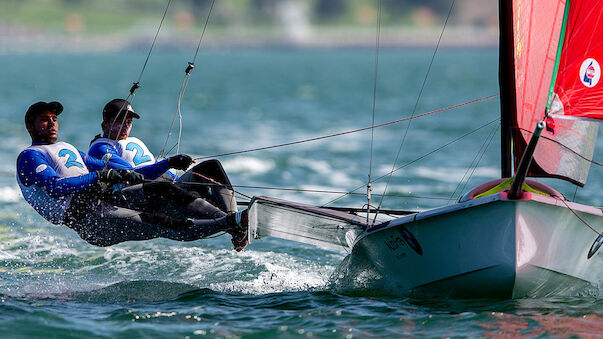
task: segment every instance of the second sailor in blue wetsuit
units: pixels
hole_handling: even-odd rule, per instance
[[[197,208],[198,204],[206,204],[204,200],[194,197],[183,197],[173,203],[183,216],[189,214],[193,217],[175,217],[147,210],[135,210],[117,206],[111,203],[120,192],[110,188],[115,184],[127,185],[141,181],[144,176],[125,169],[102,168],[107,163],[87,156],[70,144],[57,140],[59,127],[57,116],[64,110],[59,102],[37,102],[28,109],[25,116],[25,123],[33,144],[20,153],[17,162],[17,180],[26,201],[43,217],[54,224],[63,224],[73,229],[85,240],[94,245],[107,246],[130,240],[143,240],[161,237],[184,241],[196,240],[221,231],[229,232],[235,238],[242,238],[246,233],[246,213],[231,214],[215,218],[202,218],[204,211]]]
[[[181,169],[187,169],[193,161],[190,157],[185,155],[173,157],[157,162],[154,156],[143,142],[138,138],[129,136],[132,128],[133,119],[139,119],[140,117],[133,109],[131,105],[128,101],[121,99],[115,99],[106,104],[103,110],[101,127],[104,134],[95,136],[91,142],[88,154],[95,158],[105,160],[110,159],[114,166],[129,169],[136,169],[137,172],[144,174],[146,179],[156,179],[166,173],[166,178],[174,179],[175,175],[167,170],[170,168]]]
[[[91,142],[88,155],[97,159],[104,160],[110,168],[134,170],[144,175],[146,179],[153,179],[142,184],[130,186],[122,189],[121,194],[113,203],[120,206],[136,209],[153,208],[160,208],[164,213],[169,214],[173,212],[173,202],[192,197],[201,197],[203,202],[197,201],[196,210],[204,211],[201,217],[218,218],[237,211],[237,205],[230,181],[219,161],[215,160],[204,161],[190,169],[179,178],[174,175],[169,169],[187,170],[193,162],[190,156],[181,154],[157,161],[143,141],[135,137],[130,136],[134,119],[139,119],[140,115],[135,112],[130,102],[122,99],[113,99],[104,106],[101,125],[103,133],[96,136]],[[246,243],[237,242],[234,238],[233,244],[237,250],[242,249]]]

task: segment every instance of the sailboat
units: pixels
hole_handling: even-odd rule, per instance
[[[603,60],[603,5],[599,0],[501,0],[499,4],[500,18],[500,43],[499,76],[501,107],[501,178],[479,185],[453,204],[420,212],[404,214],[390,221],[375,224],[368,218],[329,208],[311,206],[269,197],[254,197],[249,208],[250,241],[269,236],[292,240],[334,250],[343,250],[349,252],[334,274],[336,280],[347,280],[369,288],[378,288],[393,295],[440,296],[458,298],[512,298],[575,295],[600,295],[603,282],[603,213],[600,208],[568,201],[553,188],[526,177],[556,178],[584,186],[592,160],[599,122],[603,117],[603,84],[600,64]]]

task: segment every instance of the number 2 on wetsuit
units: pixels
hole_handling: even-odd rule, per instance
[[[68,149],[62,149],[58,152],[59,157],[63,157],[68,156],[67,160],[65,164],[66,167],[69,168],[73,166],[82,167],[83,169],[84,165],[77,161],[77,157],[75,153],[72,151]]]
[[[133,161],[135,166],[139,166],[138,165],[146,162],[151,161],[151,160],[150,156],[146,155],[144,155],[144,151],[141,146],[136,143],[132,142],[131,142],[126,145],[126,150],[131,151],[135,151],[135,154],[132,161]]]

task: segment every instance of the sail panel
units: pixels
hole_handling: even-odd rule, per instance
[[[565,1],[559,0],[521,0],[514,1],[513,16],[514,27],[515,75],[515,83],[517,114],[516,123],[518,127],[533,130],[537,122],[542,120],[544,116],[549,87],[553,73],[565,6]]]
[[[551,109],[551,114],[596,119],[603,119],[603,79],[601,79],[601,66],[603,62],[603,27],[601,23],[603,19],[603,4],[598,0],[572,0],[567,15],[566,29],[555,86],[553,102]]]
[[[511,123],[514,143],[514,163],[517,168],[524,150],[538,121],[545,120],[550,87],[555,69],[560,39],[569,45],[574,38],[567,36],[575,33],[572,27],[567,26],[564,32],[566,39],[561,35],[566,5],[565,0],[518,0],[513,2],[513,17],[516,111]],[[552,118],[546,119],[547,124],[534,154],[534,160],[528,174],[533,177],[552,177],[567,180],[581,186],[585,184],[594,149],[594,142],[598,129],[598,124],[592,122]],[[564,81],[569,76],[562,67],[564,63],[560,62],[557,77],[557,81]],[[584,1],[591,1],[596,8],[602,6],[591,0],[573,0],[568,7],[573,10]],[[559,107],[560,100],[552,100],[551,107]],[[560,52],[563,58],[565,48]]]

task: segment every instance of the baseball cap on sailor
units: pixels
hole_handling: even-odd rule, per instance
[[[31,105],[28,109],[25,115],[25,123],[32,123],[37,115],[48,111],[56,114],[57,115],[61,114],[63,110],[62,104],[56,101],[48,102],[40,101]]]
[[[117,98],[112,100],[106,104],[103,110],[103,119],[110,118],[120,114],[126,113],[130,116],[138,119],[141,117],[136,113],[135,113],[130,103],[126,100]]]

